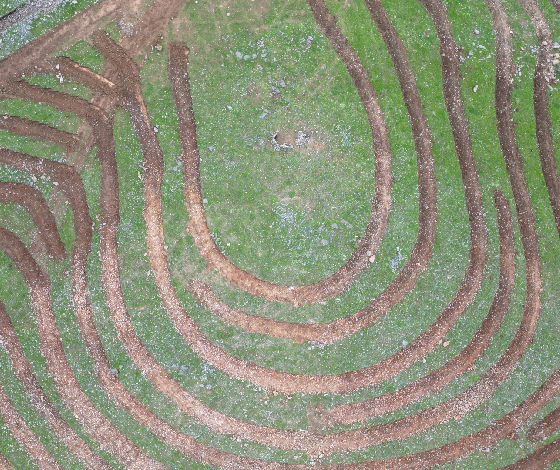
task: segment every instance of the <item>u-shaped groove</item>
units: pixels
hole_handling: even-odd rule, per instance
[[[186,57],[179,52],[173,56],[183,66],[176,70],[170,68],[177,114],[180,122],[179,131],[182,149],[184,192],[189,219],[189,230],[194,239],[195,244],[208,265],[234,285],[254,296],[260,296],[272,301],[293,303],[295,306],[323,301],[342,293],[369,264],[369,258],[376,254],[387,225],[390,205],[390,193],[392,184],[391,169],[391,156],[388,138],[388,133],[377,97],[368,74],[357,54],[341,35],[335,49],[353,81],[365,110],[370,127],[375,160],[375,193],[369,221],[364,235],[358,242],[358,246],[346,263],[329,276],[313,284],[294,286],[284,286],[262,280],[238,267],[222,253],[211,236],[207,223],[201,194],[200,171],[200,159],[197,145],[196,126],[188,81],[182,80],[180,75],[186,68]]]
[[[417,157],[419,200],[419,226],[417,240],[409,258],[403,269],[385,290],[366,307],[352,315],[327,323],[299,323],[279,321],[249,314],[241,310],[232,308],[217,297],[208,285],[197,279],[189,282],[189,291],[202,305],[223,321],[251,332],[292,339],[297,342],[314,341],[322,343],[331,343],[371,325],[405,297],[414,287],[419,276],[425,269],[430,258],[435,237],[437,217],[436,192],[431,136],[421,102],[414,75],[408,62],[406,49],[381,4],[378,0],[366,2],[372,17],[377,26],[390,53],[400,85],[413,133]],[[169,45],[169,69],[174,97],[181,127],[181,138],[189,143],[196,142],[196,126],[194,119],[187,68],[188,62],[187,54],[183,53],[178,46]]]
[[[63,260],[66,256],[65,247],[60,237],[55,218],[43,196],[37,189],[22,183],[9,183],[0,181],[0,202],[5,203],[13,202],[25,207],[30,214],[42,237],[46,246],[48,253],[57,261]]]
[[[15,330],[4,304],[0,300],[0,340],[10,357],[14,371],[30,400],[38,412],[47,422],[49,426],[56,434],[59,439],[66,444],[69,450],[79,458],[86,468],[93,470],[109,470],[113,468],[105,462],[94,452],[90,448],[86,442],[80,438],[62,417],[48,397],[37,380],[26,357],[19,341]]]

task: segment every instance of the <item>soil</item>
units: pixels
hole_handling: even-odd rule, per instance
[[[510,30],[500,1],[488,0],[497,42],[495,103],[499,139],[511,185],[526,266],[526,296],[520,328],[502,356],[478,381],[454,397],[435,406],[389,423],[340,432],[322,433],[322,427],[359,422],[396,410],[440,389],[468,370],[488,346],[507,312],[515,273],[513,223],[507,200],[498,190],[494,195],[498,216],[500,251],[500,281],[487,317],[462,352],[434,372],[392,393],[328,410],[312,409],[312,427],[307,430],[278,429],[242,421],[210,408],[175,381],[147,350],[132,326],[121,289],[117,236],[119,220],[119,192],[112,117],[116,106],[128,110],[144,156],[144,212],[149,260],[161,301],[178,331],[200,357],[228,375],[274,391],[293,393],[346,393],[393,377],[436,348],[472,301],[481,285],[487,252],[486,227],[476,165],[460,87],[459,56],[442,0],[419,0],[434,23],[440,47],[443,73],[443,92],[461,170],[470,227],[469,264],[463,280],[445,311],[416,340],[385,360],[362,369],[337,375],[286,374],[238,359],[209,341],[183,308],[171,280],[163,232],[161,193],[164,157],[143,99],[139,65],[132,59],[161,31],[180,7],[183,1],[158,2],[136,23],[134,34],[118,44],[96,28],[127,9],[130,16],[139,3],[103,1],[59,26],[0,62],[0,79],[4,96],[45,103],[78,115],[90,129],[101,166],[101,279],[112,321],[127,353],[153,385],[173,401],[178,409],[217,432],[279,448],[300,450],[314,457],[360,449],[391,440],[403,439],[463,415],[488,399],[512,372],[532,341],[541,308],[542,281],[535,223],[515,135],[511,101],[513,64]],[[537,391],[510,412],[479,431],[438,448],[379,461],[348,464],[291,465],[233,455],[199,442],[163,421],[123,385],[112,370],[97,331],[89,304],[86,266],[92,240],[92,222],[80,173],[71,165],[0,149],[0,162],[56,182],[71,205],[74,216],[75,239],[72,245],[72,293],[75,312],[100,385],[106,390],[110,398],[164,442],[196,461],[229,469],[424,469],[463,457],[481,447],[490,447],[513,433],[560,391],[560,369],[556,370]],[[386,126],[369,75],[322,0],[307,0],[315,19],[350,74],[368,117],[375,155],[376,185],[370,221],[357,249],[345,265],[318,283],[304,286],[283,286],[259,279],[235,266],[215,245],[207,225],[201,194],[196,128],[188,75],[188,46],[177,43],[169,44],[169,74],[180,125],[186,206],[195,243],[208,264],[232,284],[256,296],[297,305],[322,301],[343,292],[368,265],[369,257],[375,254],[385,231],[390,204],[391,158]],[[190,288],[200,302],[222,319],[250,331],[300,341],[332,342],[372,324],[411,291],[431,256],[437,218],[432,141],[407,54],[379,0],[366,0],[366,5],[390,52],[405,101],[416,144],[420,201],[418,237],[410,259],[394,282],[365,309],[329,325],[279,322],[237,311],[218,299],[207,285],[194,279]],[[0,245],[26,280],[37,321],[42,353],[64,403],[83,426],[84,431],[128,469],[167,468],[138,447],[97,409],[78,384],[65,355],[53,311],[49,279],[22,242],[11,231],[0,227]],[[541,167],[560,236],[560,187],[554,159],[547,93],[550,71],[551,33],[534,0],[519,0],[535,25],[540,45],[536,63],[534,104]],[[89,468],[110,468],[68,426],[45,395],[27,363],[7,312],[0,302],[0,337],[32,402],[62,441]],[[54,259],[59,260],[66,256],[50,206],[38,191],[21,183],[0,183],[0,201],[25,205]],[[41,468],[61,468],[23,421],[0,386],[0,411],[10,430]],[[101,75],[66,58],[48,58],[64,39],[88,36],[93,29],[93,45],[108,59]],[[35,122],[11,116],[0,116],[0,128],[63,145],[68,152],[76,151],[85,133],[69,134]],[[55,69],[96,91],[92,102],[17,80],[28,68],[44,73]],[[506,468],[541,469],[560,457],[560,440],[556,440]],[[560,407],[531,427],[528,436],[536,442],[560,427]]]

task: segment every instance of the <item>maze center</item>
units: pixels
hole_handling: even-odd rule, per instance
[[[2,5],[0,85],[0,468],[263,469],[555,469],[560,461],[560,327],[557,313],[560,306],[560,190],[558,162],[560,4],[557,0],[391,1],[371,0],[262,2],[157,0],[153,2],[67,2],[54,11],[33,10],[33,3]]]

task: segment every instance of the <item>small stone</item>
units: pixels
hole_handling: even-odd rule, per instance
[[[406,340],[402,340],[402,346],[405,347],[408,345],[408,341]]]
[[[478,85],[475,85],[473,88],[473,92],[476,93],[478,89]]]
[[[243,54],[241,52],[237,51],[235,54],[237,59],[240,60],[243,58]],[[228,15],[229,17],[229,12]]]
[[[442,344],[444,348],[445,346],[445,348],[449,346],[450,342],[451,341],[446,341]]]
[[[310,138],[310,136],[301,131],[298,131],[295,141],[296,146],[301,147],[306,146]]]
[[[204,203],[202,204],[207,204],[208,202],[208,201],[205,197],[202,202]]]
[[[158,45],[155,46],[155,49],[158,51],[162,51],[163,47],[162,46],[158,44]]]
[[[369,258],[369,262],[373,264],[374,263],[376,258],[375,255],[373,255]]]

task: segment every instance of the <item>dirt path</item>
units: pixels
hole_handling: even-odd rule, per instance
[[[439,392],[453,380],[470,369],[476,360],[489,345],[500,326],[504,317],[508,310],[509,300],[514,285],[515,263],[515,255],[512,220],[508,202],[501,193],[495,192],[494,196],[498,215],[498,224],[500,239],[500,278],[498,288],[488,314],[466,347],[442,367],[402,388],[390,393],[355,403],[339,406],[321,413],[321,421],[324,426],[329,427],[337,423],[348,424],[392,412],[404,406],[408,405],[430,393]]]
[[[16,375],[37,412],[44,418],[60,440],[67,445],[68,449],[78,457],[86,468],[93,470],[108,470],[112,468],[90,449],[86,442],[81,439],[62,417],[39,384],[24,353],[10,318],[2,302],[0,300],[0,339],[9,356]]]
[[[371,130],[372,141],[375,158],[375,194],[370,217],[364,236],[358,242],[358,246],[347,262],[330,276],[314,284],[295,286],[283,286],[259,279],[253,275],[239,268],[221,253],[209,231],[202,201],[200,178],[200,159],[197,145],[196,126],[188,82],[181,75],[186,69],[186,56],[182,60],[179,53],[176,57],[178,68],[170,63],[170,70],[177,112],[180,124],[179,131],[181,136],[184,184],[184,192],[189,218],[189,230],[201,254],[208,263],[208,267],[216,270],[230,282],[254,296],[261,296],[270,301],[287,302],[298,305],[323,301],[342,293],[368,265],[370,256],[375,256],[387,225],[390,204],[391,178],[391,156],[387,131],[382,113],[368,73],[363,66],[358,55],[342,35],[335,29],[332,34],[326,34],[353,81],[365,110]]]
[[[64,470],[62,466],[53,458],[34,432],[29,428],[9,399],[1,383],[0,385],[0,415],[4,424],[5,424],[19,443],[28,453],[32,461],[42,469],[49,470]]]
[[[85,431],[100,443],[103,447],[109,451],[127,468],[142,470],[147,468],[162,469],[167,468],[147,455],[133,443],[98,410],[81,388],[74,375],[66,357],[54,316],[50,291],[50,282],[48,278],[34,260],[21,241],[12,232],[0,227],[0,247],[12,260],[14,264],[24,277],[29,290],[34,310],[37,316],[39,335],[41,341],[40,350],[47,363],[48,369],[67,408],[72,411],[83,427]]]
[[[72,152],[77,146],[80,139],[75,135],[47,125],[42,123],[15,116],[9,116],[5,115],[0,117],[0,128],[17,134],[36,138],[49,141],[53,143],[62,145],[67,152]]]
[[[423,110],[414,75],[408,63],[406,50],[381,4],[376,1],[367,5],[390,53],[405,102],[414,136],[417,156],[418,184],[420,198],[418,237],[409,259],[400,274],[384,291],[365,308],[350,316],[325,324],[318,323],[314,324],[283,322],[248,314],[241,310],[232,308],[217,298],[208,285],[198,280],[192,281],[189,286],[190,293],[206,308],[225,322],[252,332],[293,339],[297,342],[312,341],[323,343],[331,343],[371,325],[405,297],[414,287],[419,276],[425,269],[430,258],[435,237],[437,217],[435,179],[431,136]],[[180,53],[174,54],[170,48],[169,69],[174,96],[181,126],[181,136],[186,154],[198,157],[196,146],[196,126],[193,113],[187,69],[188,56]]]
[[[335,375],[292,374],[272,370],[240,359],[226,353],[207,339],[182,307],[171,282],[167,261],[161,216],[161,199],[160,190],[163,167],[162,153],[142,98],[138,74],[127,73],[122,76],[124,97],[143,150],[144,158],[145,209],[144,216],[146,222],[148,253],[160,296],[177,329],[192,349],[213,366],[233,377],[245,380],[268,389],[290,394],[295,393],[344,393],[377,383],[398,373],[436,347],[439,340],[443,338],[466,307],[470,298],[453,303],[431,327],[410,345],[384,361],[363,369]],[[99,34],[96,38],[96,46],[107,58],[115,63],[129,63],[123,70],[131,71],[135,66],[123,50],[106,36]],[[117,264],[115,260],[112,277],[117,282]],[[122,296],[121,288],[113,287],[114,296]],[[110,255],[116,257],[116,240]],[[120,308],[124,310],[124,302],[119,300]],[[116,192],[111,198],[119,197]],[[110,216],[117,217],[118,213]]]
[[[14,183],[0,182],[0,202],[5,203],[13,202],[26,208],[32,217],[34,223],[38,229],[45,244],[48,252],[56,261],[60,261],[66,257],[65,247],[60,237],[54,216],[51,211],[47,203],[40,192],[34,188],[22,183]]]

